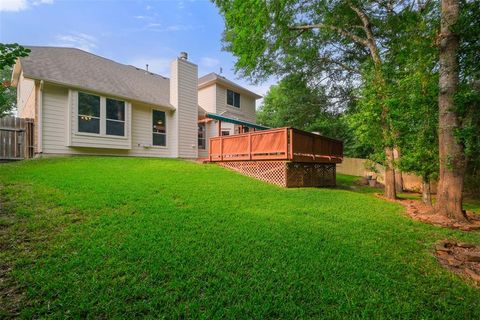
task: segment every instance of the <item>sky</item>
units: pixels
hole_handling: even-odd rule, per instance
[[[121,63],[143,68],[149,63],[149,70],[169,77],[169,62],[176,58],[182,50],[188,52],[190,61],[199,65],[199,76],[212,72],[218,73],[223,70],[222,75],[259,94],[264,95],[274,80],[257,85],[251,85],[247,80],[238,78],[234,72],[235,56],[222,50],[221,38],[224,25],[223,19],[215,5],[206,0],[78,0],[0,0],[0,43],[18,43],[24,45],[61,46],[75,47]]]

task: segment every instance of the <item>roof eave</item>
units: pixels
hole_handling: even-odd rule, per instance
[[[220,78],[217,78],[201,83],[198,84],[198,89],[201,89],[209,86],[215,84],[220,84],[226,87],[229,87],[238,90],[242,91],[243,93],[247,95],[255,98],[255,100],[263,98],[263,96],[257,94],[239,85],[232,83],[228,81],[224,81]]]
[[[34,76],[30,75],[24,73],[24,77],[29,79],[43,81],[48,83],[78,90],[83,90],[97,93],[101,95],[116,97],[132,102],[137,102],[150,105],[155,106],[161,107],[172,111],[177,109],[173,105],[169,104],[159,104],[155,102],[149,101],[140,100],[133,98],[119,95],[114,93],[104,92],[89,88],[86,88],[78,86],[60,82],[53,80],[48,79]]]
[[[11,83],[13,87],[17,87],[22,69],[21,64],[21,62],[19,58],[17,58],[17,60],[15,64],[12,72]]]

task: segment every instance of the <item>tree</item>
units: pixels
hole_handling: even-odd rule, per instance
[[[16,90],[10,84],[10,80],[11,72],[12,68],[16,61],[17,57],[23,57],[27,56],[30,50],[23,47],[17,44],[6,44],[0,43],[0,81],[1,79],[0,88],[0,117],[1,117],[9,113],[14,109],[16,100]]]
[[[439,149],[440,169],[436,208],[435,209],[438,214],[443,215],[457,221],[466,221],[466,217],[462,209],[462,197],[465,169],[465,156],[463,146],[458,140],[455,135],[460,123],[458,116],[455,111],[455,96],[459,80],[458,56],[459,44],[459,37],[454,28],[459,18],[459,0],[442,0],[441,5],[441,26],[438,41],[440,55],[439,60],[440,66],[439,75]]]
[[[396,141],[398,148],[402,155],[397,161],[397,165],[402,171],[416,174],[423,179],[422,199],[425,204],[432,205],[430,182],[438,178],[438,51],[435,45],[436,30],[438,29],[438,8],[432,4],[424,7],[423,12],[411,12],[403,18],[405,25],[401,33],[396,37],[400,40],[393,46],[387,59],[392,66],[392,73],[389,77],[392,84],[392,89],[396,91],[392,96],[396,106],[391,108],[396,112],[392,118],[395,127],[398,133]]]
[[[310,82],[325,83],[329,85],[328,96],[334,96],[344,88],[363,86],[363,92],[371,97],[370,101],[376,105],[372,110],[378,114],[379,131],[377,147],[382,147],[382,162],[386,165],[385,194],[387,198],[396,198],[393,150],[396,134],[391,124],[390,117],[388,84],[383,61],[389,50],[388,44],[395,43],[396,32],[403,25],[398,17],[406,12],[423,10],[425,5],[422,1],[319,1],[309,2],[290,0],[268,2],[256,1],[215,0],[216,4],[225,18],[225,28],[224,37],[225,49],[237,56],[236,69],[244,75],[258,81],[273,74],[282,75],[300,72],[311,78]],[[340,104],[343,100],[340,94],[336,99]]]
[[[467,156],[479,156],[474,150],[478,143],[478,125],[480,98],[480,41],[478,37],[480,30],[480,22],[477,17],[480,12],[480,4],[476,1],[442,0],[441,4],[442,12],[440,33],[437,41],[440,53],[439,104],[439,155],[440,163],[439,184],[435,209],[438,214],[443,215],[455,221],[469,222],[462,208],[464,182],[467,163]]]

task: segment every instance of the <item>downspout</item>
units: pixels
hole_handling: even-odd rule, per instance
[[[38,117],[36,125],[37,125],[38,129],[38,148],[37,153],[42,155],[43,151],[43,95],[44,81],[40,79],[40,82],[37,99],[38,107]]]

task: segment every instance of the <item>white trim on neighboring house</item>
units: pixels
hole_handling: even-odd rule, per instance
[[[241,93],[234,90],[233,89],[225,88],[225,105],[237,111],[243,109],[241,108],[242,104],[242,95]],[[228,91],[231,91],[234,95],[237,94],[238,94],[239,98],[239,106],[237,107],[228,103]]]

